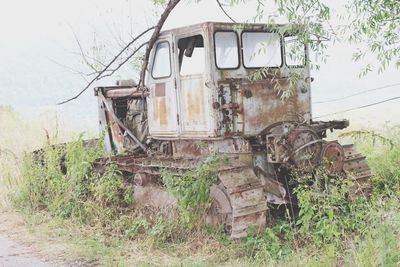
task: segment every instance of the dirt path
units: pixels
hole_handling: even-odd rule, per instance
[[[45,238],[45,234],[42,238],[36,234],[32,234],[27,226],[27,222],[23,218],[23,217],[12,211],[2,211],[0,208],[0,267],[20,267],[33,266],[42,267],[77,266],[93,266],[93,264],[89,264],[83,260],[70,260],[65,258],[65,248],[50,240]]]
[[[22,267],[26,266],[45,267],[54,266],[32,255],[32,251],[30,251],[29,247],[23,246],[15,242],[8,237],[1,234],[0,237],[0,266],[9,266]]]
[[[17,267],[34,266],[42,267],[57,266],[62,266],[62,262],[51,262],[50,259],[45,259],[40,253],[40,249],[37,248],[35,242],[29,241],[29,233],[25,227],[23,227],[24,223],[18,216],[11,212],[2,211],[0,214],[0,267],[6,266],[4,267],[13,266]]]

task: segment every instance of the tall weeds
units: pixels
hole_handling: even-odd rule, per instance
[[[132,184],[125,182],[119,170],[113,165],[108,165],[105,174],[99,174],[93,171],[92,167],[95,160],[103,155],[103,145],[99,141],[95,147],[87,147],[81,135],[77,140],[69,143],[65,146],[46,146],[34,157],[28,153],[23,162],[22,178],[18,188],[12,195],[13,203],[17,208],[31,213],[41,211],[49,212],[52,216],[64,219],[72,219],[80,223],[94,226],[99,225],[103,227],[105,232],[121,231],[124,229],[116,229],[113,224],[122,216],[132,211],[131,207],[134,201]]]

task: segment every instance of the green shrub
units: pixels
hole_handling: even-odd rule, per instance
[[[370,201],[366,198],[360,196],[354,200],[350,199],[352,183],[351,180],[340,177],[330,177],[323,169],[319,169],[313,176],[302,177],[299,186],[294,190],[298,200],[299,212],[298,217],[296,221],[299,237],[313,241],[316,246],[325,246],[329,244],[337,245],[341,242],[343,237],[348,235],[361,234],[369,227],[370,219],[368,212],[371,206]]]
[[[256,235],[254,229],[250,228],[248,231],[248,235],[245,239],[240,242],[240,247],[244,255],[259,264],[265,264],[270,263],[279,259],[281,260],[286,258],[291,255],[292,251],[291,244],[291,237],[287,230],[291,231],[290,230],[289,224],[285,222],[278,222],[274,227],[270,228],[267,227],[261,234]]]
[[[201,219],[205,214],[211,203],[210,194],[210,188],[212,184],[216,183],[217,179],[216,173],[219,160],[216,155],[210,155],[204,159],[198,167],[193,171],[187,171],[181,174],[174,174],[166,170],[163,171],[161,175],[168,191],[177,199],[178,205],[183,222],[191,229],[202,220]]]

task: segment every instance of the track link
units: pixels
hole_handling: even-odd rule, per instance
[[[351,145],[344,145],[343,147],[345,154],[345,160],[343,168],[347,176],[347,177],[351,178],[354,182],[354,188],[352,189],[352,193],[354,197],[362,195],[370,196],[372,192],[372,183],[371,179],[373,175],[369,167],[365,156],[355,150],[354,145],[350,144]]]
[[[245,167],[243,168],[237,168],[228,170],[220,171],[218,176],[220,180],[225,188],[225,192],[230,202],[231,208],[231,214],[228,215],[225,224],[230,238],[235,239],[247,236],[247,234],[249,227],[254,227],[257,232],[259,232],[266,228],[266,216],[267,206],[261,182],[254,172],[252,167]]]

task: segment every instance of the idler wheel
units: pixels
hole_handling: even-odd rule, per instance
[[[231,224],[232,208],[230,203],[229,198],[224,189],[222,184],[217,185],[213,184],[210,189],[210,196],[212,200],[211,205],[208,211],[206,218],[206,223],[213,225],[213,227],[217,228],[221,225],[225,225],[225,230],[227,234],[231,234]]]
[[[134,177],[134,183],[139,186],[145,186],[149,184],[151,180],[150,176],[148,174],[144,173],[136,173]]]

